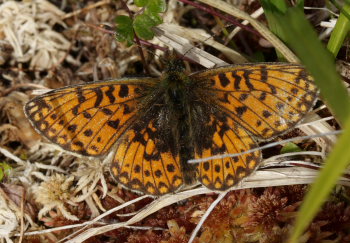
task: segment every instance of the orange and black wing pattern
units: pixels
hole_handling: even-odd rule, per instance
[[[195,146],[195,158],[205,158],[217,155],[240,153],[257,147],[257,145],[253,138],[249,135],[245,129],[240,126],[231,118],[220,112],[211,115],[206,123],[202,125],[202,129],[209,140],[208,142],[198,142]],[[197,166],[198,179],[203,185],[212,190],[217,190],[222,191],[230,188],[238,183],[243,178],[251,174],[259,164],[261,160],[261,151],[256,151],[254,152],[245,154],[235,157],[230,157],[214,159],[201,163]]]
[[[205,141],[197,141],[194,145],[196,158],[204,158],[219,155],[240,153],[257,147],[255,140],[267,140],[279,135],[295,126],[313,106],[317,97],[317,90],[311,78],[302,66],[295,64],[275,64],[264,63],[256,64],[239,65],[214,69],[196,73],[190,76],[199,88],[201,93],[208,94],[201,99],[214,111],[202,125],[202,129],[206,136]],[[254,171],[261,161],[261,152],[257,151],[230,158],[215,159],[204,162],[198,165],[198,178],[201,183],[212,190],[226,190]]]
[[[128,129],[137,118],[137,108],[138,100],[142,99],[144,95],[141,90],[145,90],[154,83],[153,79],[129,79],[125,80],[116,80],[78,85],[63,88],[51,91],[43,95],[36,97],[26,104],[24,109],[25,113],[35,128],[50,141],[69,151],[88,156],[97,156],[102,155],[109,151],[112,146]]]
[[[258,64],[251,64],[241,65],[219,68],[193,74],[191,77],[206,89],[214,94],[214,101],[217,107],[247,130],[252,135],[258,139],[266,140],[279,135],[297,124],[313,106],[317,97],[317,90],[312,78],[307,73],[303,67],[297,64],[279,63],[262,63]]]
[[[272,64],[264,63],[232,66],[208,70],[187,76],[179,70],[167,71],[162,79],[144,78],[125,79],[84,84],[57,89],[35,98],[28,102],[25,107],[25,113],[35,128],[50,141],[69,151],[88,156],[101,156],[114,149],[111,173],[121,184],[132,190],[158,196],[177,191],[185,184],[190,184],[197,179],[205,186],[213,190],[225,190],[237,184],[240,180],[253,172],[261,161],[261,152],[257,151],[243,154],[239,156],[213,159],[198,165],[188,165],[187,160],[194,158],[204,158],[218,155],[240,153],[257,147],[257,140],[267,140],[279,135],[295,126],[313,106],[317,97],[317,91],[312,79],[301,66],[294,64]]]
[[[157,196],[173,192],[179,189],[183,184],[183,172],[181,167],[177,145],[173,143],[171,136],[162,137],[162,128],[157,125],[156,120],[152,118],[143,117],[127,132],[121,141],[116,144],[116,150],[112,165],[111,172],[120,183],[130,189],[148,194]]]

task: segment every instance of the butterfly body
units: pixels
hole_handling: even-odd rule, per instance
[[[34,98],[25,107],[25,113],[37,130],[52,142],[69,151],[89,156],[101,156],[113,149],[114,155],[111,170],[113,176],[122,184],[129,189],[153,195],[161,195],[179,190],[182,186],[192,184],[197,180],[210,189],[222,191],[232,187],[255,170],[261,161],[261,153],[257,151],[231,158],[213,159],[200,164],[187,164],[188,159],[209,157],[214,155],[238,153],[255,148],[260,140],[265,141],[283,133],[297,124],[313,106],[317,96],[317,91],[312,79],[300,65],[277,63],[244,64],[213,69],[187,75],[180,66],[175,63],[168,67],[160,78],[141,78],[115,80],[65,87]]]
[[[199,92],[196,88],[196,82],[189,77],[184,71],[180,63],[175,62],[168,65],[167,69],[152,89],[145,91],[147,97],[155,97],[152,99],[150,98],[148,103],[143,105],[143,107],[138,109],[139,122],[136,122],[134,126],[131,130],[140,131],[152,120],[157,134],[152,134],[154,142],[161,152],[166,152],[167,148],[171,150],[171,154],[179,158],[179,167],[183,176],[181,184],[190,185],[196,182],[197,174],[196,165],[187,163],[188,160],[194,157],[195,132],[200,122],[198,116],[193,116],[193,112],[206,105],[196,102]],[[208,111],[201,110],[200,115],[201,117]],[[206,110],[209,108],[205,107]]]

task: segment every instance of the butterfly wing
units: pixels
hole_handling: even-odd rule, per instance
[[[24,110],[26,115],[37,130],[50,141],[69,151],[89,156],[97,156],[105,154],[111,147],[125,132],[131,125],[136,118],[138,101],[145,96],[144,90],[152,86],[155,80],[151,79],[132,80],[134,79],[107,81],[73,86],[57,89],[36,97],[26,104]]]
[[[202,130],[209,142],[196,142],[195,153],[195,158],[204,158],[218,155],[240,153],[257,147],[257,145],[253,138],[248,134],[246,130],[238,125],[233,119],[218,111],[216,114],[212,114],[206,123],[202,125]],[[199,181],[208,188],[212,190],[226,190],[239,182],[243,178],[247,176],[253,172],[261,160],[261,151],[256,151],[251,153],[245,154],[235,157],[230,157],[218,159],[214,159],[199,164],[197,168]]]
[[[212,71],[195,73],[191,77],[204,89],[213,94],[212,102],[221,110],[244,128],[252,135],[259,139],[265,140],[279,135],[297,124],[313,106],[317,97],[317,90],[311,78],[303,67],[297,64],[278,63],[276,64],[262,63],[264,64],[251,64],[232,66],[214,69]]]
[[[317,91],[312,79],[300,65],[294,64],[266,64],[255,64],[241,65],[219,68],[204,72],[194,73],[191,77],[197,87],[200,87],[202,93],[207,94],[202,101],[217,112],[210,115],[208,120],[202,124],[202,131],[204,139],[195,142],[195,158],[203,158],[218,155],[240,153],[257,147],[256,139],[266,140],[279,135],[296,125],[312,107],[317,97]],[[258,151],[231,158],[216,159],[198,164],[198,178],[201,183],[212,190],[225,190],[253,172],[261,161],[261,153]]]
[[[179,157],[176,144],[163,138],[165,129],[151,117],[158,117],[159,107],[157,100],[160,96],[156,91],[155,85],[160,81],[156,79],[128,79],[93,83],[61,88],[37,97],[28,102],[25,107],[25,112],[35,128],[49,140],[66,150],[85,155],[92,156],[102,155],[109,151],[111,147],[115,147],[115,153],[111,171],[118,181],[130,189],[154,195],[160,195],[177,190],[183,183],[182,175],[179,163]]]
[[[157,196],[176,191],[183,185],[183,179],[178,150],[172,136],[166,135],[164,140],[164,127],[160,127],[165,124],[157,122],[157,116],[150,116],[141,118],[139,122],[134,125],[130,130],[128,130],[123,138],[116,146],[116,151],[112,165],[112,173],[118,181],[129,189]]]

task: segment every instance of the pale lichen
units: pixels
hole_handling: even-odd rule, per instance
[[[78,220],[78,218],[70,213],[66,208],[65,204],[76,205],[72,200],[74,187],[73,189],[72,185],[74,178],[74,176],[67,177],[67,176],[60,174],[56,174],[46,181],[42,182],[42,183],[34,189],[35,201],[45,206],[39,211],[38,216],[40,220],[47,212],[53,209],[56,209],[60,211],[64,217],[70,220]]]

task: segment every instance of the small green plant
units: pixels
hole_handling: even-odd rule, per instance
[[[5,178],[3,177],[9,176],[10,172],[12,169],[12,167],[11,166],[4,162],[0,162],[0,181],[1,181]]]
[[[117,40],[121,42],[127,42],[130,46],[134,41],[135,34],[140,38],[147,40],[153,39],[154,34],[151,28],[162,23],[162,19],[159,13],[166,11],[166,4],[165,0],[134,0],[135,5],[142,8],[139,14],[136,14],[136,16],[132,16],[131,13],[127,16],[117,16],[116,18],[117,30],[116,28],[117,36]]]
[[[286,144],[282,147],[281,152],[282,153],[300,152],[303,151],[299,146],[294,143],[290,142]]]

